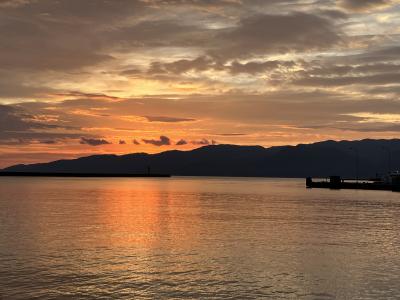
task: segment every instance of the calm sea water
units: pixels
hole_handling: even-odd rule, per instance
[[[400,299],[400,193],[375,191],[340,191],[305,189],[303,180],[224,178],[102,179],[23,178],[0,178],[0,299],[263,299]]]

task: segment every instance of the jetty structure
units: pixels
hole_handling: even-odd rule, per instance
[[[312,177],[306,177],[306,188],[323,188],[339,190],[342,189],[349,189],[372,190],[380,190],[389,191],[400,192],[400,171],[391,172],[383,177],[365,180],[353,179],[344,179],[339,176],[330,176],[327,178],[314,181]]]
[[[11,177],[82,177],[86,178],[95,177],[122,177],[126,178],[133,177],[143,177],[147,178],[158,177],[171,177],[171,175],[169,174],[145,173],[141,174],[119,173],[86,173],[52,172],[26,172],[0,171],[0,176],[6,177],[10,176]]]

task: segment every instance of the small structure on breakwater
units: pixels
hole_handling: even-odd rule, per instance
[[[374,190],[383,190],[400,192],[400,171],[395,171],[397,172],[392,172],[380,179],[366,180],[342,179],[341,176],[330,176],[326,179],[315,181],[310,177],[306,177],[306,188],[317,188],[340,189],[351,189]]]

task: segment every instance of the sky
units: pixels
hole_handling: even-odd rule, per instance
[[[210,144],[231,144],[273,146],[315,142],[325,140],[351,140],[369,138],[396,138],[400,127],[400,1],[380,0],[94,0],[0,0],[0,168],[19,163],[32,163],[104,153],[120,154],[138,152],[154,153],[172,149],[187,150]]]

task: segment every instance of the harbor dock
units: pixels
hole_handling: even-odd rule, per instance
[[[387,178],[385,179],[376,180],[378,179],[368,180],[342,179],[340,176],[329,176],[328,178],[316,181],[313,180],[313,178],[309,177],[306,178],[306,188],[323,188],[339,190],[342,189],[349,189],[372,190],[378,190],[400,192],[400,173],[392,174]]]

